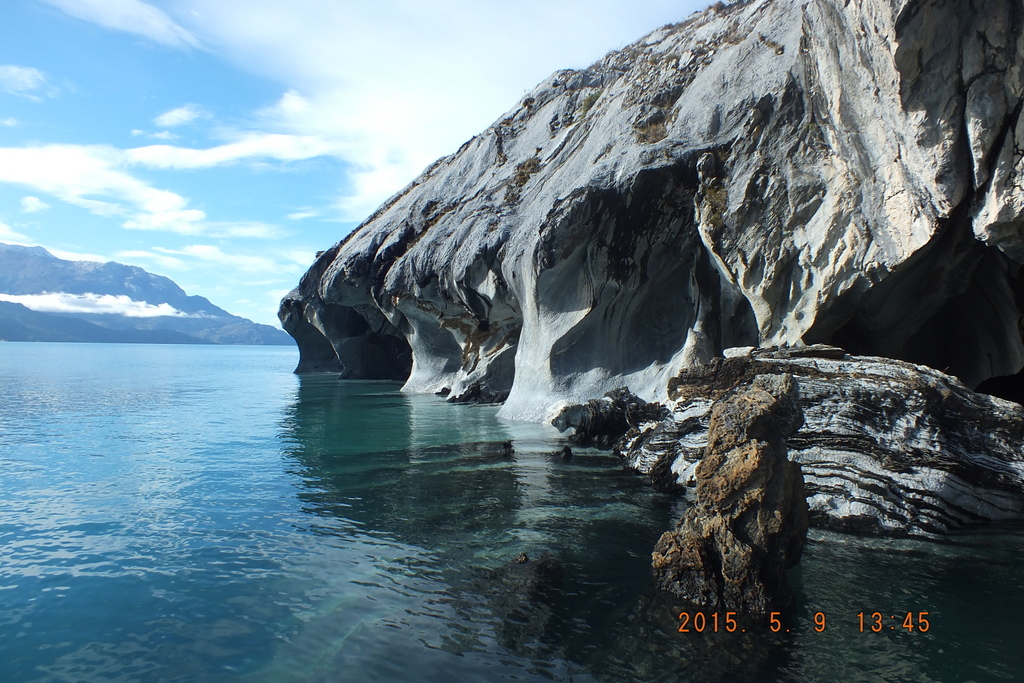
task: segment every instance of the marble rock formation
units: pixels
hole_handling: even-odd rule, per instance
[[[790,375],[764,375],[738,387],[716,402],[712,410],[705,456],[696,470],[696,502],[690,506],[675,530],[664,532],[651,556],[656,583],[662,589],[699,606],[748,614],[761,614],[788,606],[792,599],[784,571],[799,561],[809,523],[800,466],[787,460],[786,439],[801,425],[802,417],[795,383]]]
[[[842,530],[895,535],[933,536],[969,524],[1024,517],[1024,406],[971,391],[956,379],[930,368],[884,358],[852,356],[833,346],[729,350],[727,356],[686,371],[670,382],[667,419],[631,430],[617,445],[629,468],[650,476],[659,488],[700,485],[702,463],[711,443],[716,401],[756,377],[791,376],[797,379],[804,424],[787,442],[790,459],[802,466],[812,525]]]
[[[647,401],[665,401],[668,379],[733,347],[832,343],[862,355],[888,356],[949,371],[972,388],[989,378],[1014,375],[1024,367],[1020,265],[1024,260],[1024,13],[1017,0],[746,0],[717,5],[651,33],[583,70],[558,70],[484,131],[429,167],[342,241],[322,253],[280,307],[281,323],[300,345],[299,371],[341,370],[347,377],[404,379],[406,390],[504,401],[504,416],[541,420],[562,401],[581,403],[624,385]]]
[[[627,389],[623,387],[609,392],[599,399],[592,399],[583,404],[564,406],[551,420],[551,424],[563,432],[572,428],[569,439],[580,445],[591,445],[601,448],[610,448],[632,430],[639,430],[646,426],[652,426],[667,417],[668,412],[661,404],[645,402]]]

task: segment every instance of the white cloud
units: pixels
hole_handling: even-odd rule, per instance
[[[37,68],[12,65],[0,65],[0,90],[12,94],[39,100],[33,93],[47,84],[45,75]],[[5,125],[14,125],[18,122],[13,119],[4,119],[5,122],[10,121],[15,123],[5,123]]]
[[[210,245],[188,245],[179,250],[157,247],[156,251],[166,254],[192,257],[198,260],[219,265],[232,267],[247,272],[281,272],[281,265],[271,259],[264,257],[230,253],[226,253],[216,246]]]
[[[302,210],[291,213],[286,216],[287,219],[295,221],[318,217],[322,215],[320,211],[309,209]]]
[[[136,34],[161,44],[176,48],[199,47],[199,42],[191,33],[175,22],[163,11],[139,0],[42,0],[76,18],[93,23],[105,28]]]
[[[154,212],[140,213],[124,221],[123,227],[134,230],[155,231],[164,231],[187,235],[195,235],[202,234],[205,230],[204,222],[207,215],[202,210],[194,209],[172,209]]]
[[[139,259],[146,261],[151,261],[157,263],[160,267],[172,270],[185,270],[189,268],[182,260],[174,257],[143,250],[127,250],[115,253],[116,258],[129,261]]]
[[[29,237],[17,232],[7,224],[0,222],[0,242],[7,243],[23,244],[23,243],[31,241]]]
[[[328,146],[320,141],[296,136],[267,134],[248,136],[239,141],[207,149],[193,149],[159,145],[123,150],[103,145],[52,145],[18,148],[0,148],[0,182],[25,186],[101,216],[123,218],[123,227],[135,230],[164,231],[190,235],[205,234],[222,238],[241,237],[269,239],[282,237],[282,230],[277,226],[257,221],[209,221],[204,210],[189,207],[186,198],[174,192],[157,188],[129,173],[127,169],[133,166],[163,169],[199,169],[259,158],[289,161],[311,158],[326,152]],[[22,200],[23,212],[41,211],[49,205],[33,195]]]
[[[167,111],[152,120],[158,126],[164,128],[169,128],[190,123],[200,117],[206,115],[204,110],[197,105],[189,103],[174,109]]]
[[[61,259],[75,261],[93,261],[103,263],[109,262],[111,259],[107,257],[99,255],[81,252],[77,252],[62,250],[44,246],[51,254]]]
[[[139,129],[133,129],[129,133],[135,137],[143,136],[163,140],[172,140],[177,139],[178,136],[167,130],[159,131],[155,133],[147,133],[146,131]]]
[[[265,129],[324,140],[353,168],[345,195],[338,203],[348,221],[362,218],[436,159],[457,149],[465,141],[488,127],[521,98],[524,92],[559,68],[586,67],[609,50],[623,46],[660,25],[685,18],[692,11],[705,7],[709,0],[647,0],[642,4],[607,0],[522,0],[513,6],[497,0],[448,0],[443,3],[414,3],[407,0],[380,0],[370,3],[332,3],[321,0],[177,0],[180,16],[203,40],[247,70],[277,79],[286,91],[277,103],[261,112]]]
[[[315,261],[316,256],[316,252],[312,250],[293,249],[291,250],[284,250],[278,253],[282,258],[291,263],[302,267],[303,271]]]
[[[0,126],[9,127],[14,127],[19,125],[19,121],[16,118],[10,117],[0,119]]]
[[[437,157],[458,147],[453,135],[451,149],[445,149],[436,143],[449,135],[445,129],[449,125],[438,122],[428,130],[422,128],[417,132],[429,140],[414,139],[417,126],[412,126],[410,121],[401,120],[405,113],[415,109],[421,119],[433,118],[436,114],[425,111],[430,108],[410,107],[407,101],[395,101],[386,105],[372,106],[374,111],[363,113],[350,105],[350,99],[362,99],[365,95],[352,95],[342,92],[328,92],[314,97],[306,97],[294,90],[289,90],[272,106],[263,109],[257,113],[260,124],[269,129],[286,131],[296,138],[312,138],[325,144],[323,149],[350,163],[349,182],[351,189],[335,203],[343,220],[354,221],[362,219],[393,193],[404,186]],[[437,155],[423,151],[430,148],[441,150]],[[449,112],[451,119],[459,119],[459,112]]]
[[[51,207],[50,206],[35,196],[27,196],[22,198],[21,203],[21,210],[25,213],[35,213],[43,211]]]
[[[205,212],[197,209],[189,209],[185,198],[173,192],[156,188],[122,170],[124,152],[113,147],[98,145],[48,145],[40,147],[0,148],[0,181],[27,186],[102,216],[123,216],[126,229],[163,230],[185,234],[201,234],[204,229]]]
[[[165,229],[176,229],[184,216],[190,223],[197,218],[186,210],[187,200],[176,193],[155,188],[119,169],[123,154],[115,148],[97,145],[57,145],[36,147],[14,148],[0,148],[0,182],[25,185],[54,196],[67,203],[85,208],[97,214],[107,216],[124,215],[141,226],[166,225]]]
[[[276,319],[276,312],[281,300],[293,290],[291,289],[275,289],[266,292],[267,297],[275,304],[273,313]]]
[[[113,314],[141,318],[166,316],[177,317],[189,316],[166,303],[155,305],[146,302],[136,301],[125,295],[72,294],[63,292],[56,292],[33,295],[18,295],[0,294],[0,300],[21,304],[35,311],[47,313],[72,313]]]
[[[278,239],[285,236],[284,231],[276,225],[257,222],[208,222],[208,232],[210,236],[224,239],[237,238]]]
[[[245,134],[237,141],[205,149],[197,149],[165,145],[153,145],[125,150],[125,159],[129,163],[160,169],[194,169],[215,167],[244,160],[261,159],[272,159],[282,161],[294,161],[307,159],[336,152],[335,146],[317,137],[267,133]]]

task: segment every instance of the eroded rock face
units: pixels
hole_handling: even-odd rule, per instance
[[[650,476],[657,486],[699,486],[701,464],[708,450],[716,401],[756,377],[793,375],[797,380],[804,425],[787,440],[789,458],[802,467],[812,524],[835,529],[898,535],[931,536],[972,523],[1019,518],[1024,514],[1024,406],[971,391],[954,378],[926,367],[880,358],[851,356],[836,347],[744,349],[682,373],[670,383],[669,415],[664,421],[631,431],[619,446],[629,467]]]
[[[506,396],[505,416],[542,420],[559,401],[580,403],[626,385],[646,401],[663,401],[668,379],[733,347],[829,342],[863,355],[894,357],[947,370],[972,387],[989,377],[1013,375],[1024,366],[1020,264],[1024,257],[1024,126],[1020,105],[1024,87],[1024,13],[1018,0],[747,0],[696,14],[680,24],[663,27],[583,71],[557,71],[487,130],[433,165],[343,241],[323,254],[282,303],[281,320],[303,350],[300,370],[342,367],[348,376],[403,378],[409,391],[451,390],[451,396]]]
[[[786,440],[803,422],[795,383],[790,375],[763,375],[733,390],[715,403],[711,412],[706,455],[696,469],[696,502],[689,507],[676,529],[663,533],[651,557],[657,586],[699,606],[748,614],[764,613],[787,606],[792,599],[784,571],[799,561],[808,529],[808,517],[800,466],[786,459]]]

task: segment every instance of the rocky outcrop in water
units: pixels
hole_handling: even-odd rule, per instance
[[[1018,518],[1024,515],[1024,406],[971,391],[954,378],[926,367],[880,358],[851,356],[836,347],[817,347],[729,350],[729,356],[683,372],[670,383],[669,417],[629,433],[619,446],[629,468],[650,476],[657,487],[699,485],[701,463],[709,451],[710,432],[717,404],[734,388],[766,376],[794,376],[798,384],[804,425],[786,441],[790,458],[802,467],[812,524],[833,529],[902,535],[933,535],[974,523]]]
[[[946,370],[972,388],[988,378],[1015,375],[1024,365],[1020,266],[1024,256],[1024,122],[1024,11],[1016,0],[750,0],[717,6],[655,31],[586,69],[559,71],[539,85],[494,125],[433,165],[338,244],[322,253],[281,307],[281,321],[302,348],[299,370],[343,369],[346,376],[403,379],[407,390],[506,398],[504,415],[541,420],[560,401],[580,403],[626,385],[646,401],[665,401],[667,380],[734,347],[833,343],[858,354],[891,357]]]
[[[656,545],[651,559],[658,587],[699,606],[748,614],[762,614],[788,606],[793,598],[784,573],[800,559],[808,526],[807,508],[800,466],[787,460],[786,439],[803,423],[795,383],[790,375],[765,375],[737,388],[717,402],[712,411],[705,456],[696,470],[696,502],[690,506],[675,530],[665,532]]]
[[[609,392],[599,399],[592,399],[583,404],[564,406],[551,420],[552,425],[562,431],[572,429],[569,439],[581,445],[591,445],[601,448],[610,448],[632,430],[636,430],[649,423],[662,421],[669,413],[660,403],[649,403],[642,400],[626,388],[622,387]]]

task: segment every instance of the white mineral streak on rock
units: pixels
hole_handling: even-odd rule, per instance
[[[896,357],[947,369],[969,385],[1024,368],[1019,320],[1017,262],[1024,262],[1024,124],[1021,113],[1024,43],[1020,0],[928,1],[921,0],[751,0],[696,14],[680,24],[665,27],[582,71],[557,71],[487,130],[429,168],[342,242],[324,253],[282,303],[281,322],[301,345],[300,370],[343,370],[346,376],[404,378],[408,392],[449,391],[453,399],[505,400],[504,415],[540,421],[561,401],[581,402],[623,385],[647,400],[665,399],[666,380],[733,347],[828,342],[865,355]]]
[[[663,460],[679,484],[692,485],[696,464],[703,458],[713,400],[754,375],[791,374],[797,381],[805,424],[788,441],[789,457],[802,466],[812,517],[816,525],[914,535],[931,535],[970,523],[1018,518],[1024,513],[1024,409],[1018,404],[971,392],[954,378],[929,368],[881,358],[846,356],[842,358],[815,357],[813,347],[802,352],[810,355],[791,357],[789,350],[757,350],[750,356],[729,358],[680,376],[668,420],[630,435],[622,452],[631,468],[657,478]],[[833,356],[839,350],[825,348]]]

